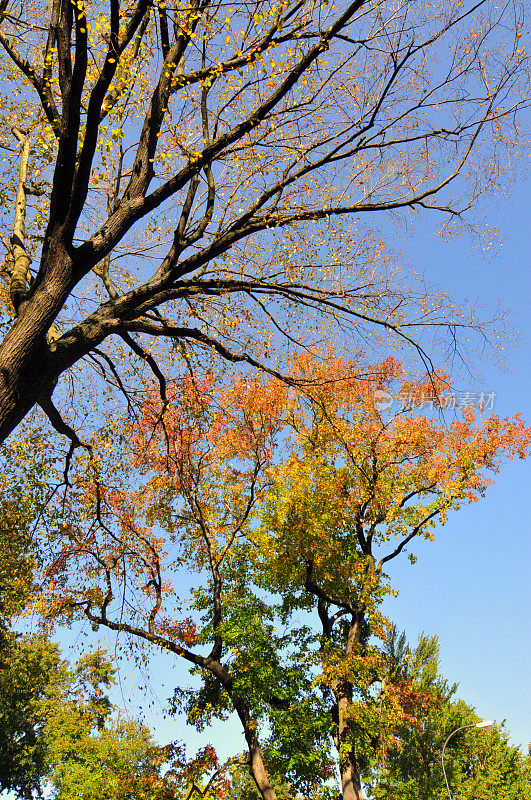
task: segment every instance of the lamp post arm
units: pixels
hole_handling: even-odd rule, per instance
[[[469,728],[476,727],[476,723],[472,723],[461,727],[452,731],[449,735],[444,743],[442,750],[441,757],[442,768],[444,776],[448,794],[449,800],[452,800],[449,784],[445,769],[444,762],[444,755],[445,749],[450,739],[456,734],[461,731]]]

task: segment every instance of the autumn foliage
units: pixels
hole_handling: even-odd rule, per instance
[[[483,496],[504,458],[527,455],[530,433],[518,417],[502,420],[470,408],[451,417],[440,399],[451,382],[443,373],[413,381],[394,358],[362,365],[360,343],[384,347],[411,348],[425,361],[430,338],[485,330],[476,315],[396,270],[385,232],[389,219],[429,214],[447,229],[480,232],[474,208],[506,186],[525,139],[519,125],[529,102],[529,58],[521,42],[524,24],[518,3],[358,0],[344,4],[298,0],[240,2],[116,0],[0,0],[0,143],[3,154],[0,205],[0,441],[26,421],[13,472],[4,477],[0,531],[0,614],[10,617],[33,595],[32,607],[48,619],[71,624],[80,619],[185,661],[198,677],[200,688],[178,691],[172,701],[197,728],[234,711],[245,735],[250,772],[264,800],[276,800],[271,776],[276,768],[307,796],[317,793],[339,765],[344,800],[361,796],[360,774],[375,752],[391,753],[402,725],[414,729],[428,700],[414,683],[394,675],[385,652],[389,626],[380,604],[393,590],[391,563],[407,552],[413,561],[416,538],[431,539],[452,511]],[[224,772],[209,748],[185,771],[194,792],[226,791]],[[20,465],[36,441],[47,460],[45,470],[19,482]],[[37,428],[44,418],[67,445],[58,456]],[[342,359],[318,345],[333,337],[361,359]],[[402,392],[411,398],[407,408],[397,405]],[[227,378],[235,364],[244,372]]]
[[[291,366],[298,388],[273,379],[239,375],[224,385],[209,375],[187,375],[170,389],[166,402],[150,390],[137,422],[122,421],[111,434],[100,430],[84,460],[79,461],[68,495],[62,531],[54,541],[38,606],[45,613],[70,619],[75,615],[162,648],[189,662],[203,677],[203,688],[176,696],[176,702],[197,726],[233,708],[241,721],[249,749],[250,770],[265,799],[275,797],[267,775],[267,758],[307,791],[313,791],[331,770],[328,736],[335,742],[345,798],[361,796],[360,772],[373,756],[396,746],[396,731],[405,724],[416,726],[434,699],[408,680],[395,678],[384,651],[390,625],[380,610],[382,598],[392,591],[391,562],[408,550],[413,561],[415,537],[430,539],[452,511],[483,496],[504,458],[526,457],[531,434],[519,416],[503,419],[468,408],[446,422],[437,414],[450,379],[441,373],[416,383],[405,376],[402,365],[391,358],[368,369],[328,353],[321,359],[311,356],[295,359]],[[395,400],[396,411],[381,408],[376,400],[382,391]],[[193,574],[191,594],[183,594],[179,575]],[[310,721],[304,735],[293,723],[302,713]],[[260,730],[266,718],[274,737],[262,742]],[[296,622],[301,609],[311,614],[311,626]],[[408,408],[396,401],[408,389]],[[111,437],[123,449],[110,453]],[[311,743],[312,758],[301,756]],[[287,628],[279,635],[280,619]]]

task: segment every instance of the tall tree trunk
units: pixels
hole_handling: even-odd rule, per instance
[[[234,706],[242,724],[250,756],[249,771],[255,782],[258,789],[264,800],[276,800],[276,794],[270,783],[268,774],[263,761],[261,750],[256,730],[256,722],[251,717],[248,708],[242,700],[238,699],[233,699]]]
[[[34,405],[46,384],[47,357],[48,353],[46,334],[49,326],[43,321],[48,315],[52,323],[57,300],[52,293],[53,284],[43,293],[28,300],[30,259],[26,250],[26,184],[31,141],[16,127],[12,131],[22,146],[19,176],[12,236],[8,252],[11,263],[9,290],[11,300],[17,319],[0,346],[0,442],[5,439]],[[67,259],[69,267],[71,262]]]
[[[30,319],[25,314],[9,332],[0,348],[0,442],[4,441],[36,403],[48,384],[52,385],[51,378],[48,374],[48,346],[46,340],[46,334],[41,332],[43,327],[46,332],[47,327],[39,325],[37,320]]]
[[[351,747],[347,755],[344,754],[345,746],[349,741],[350,737],[349,725],[347,719],[347,713],[352,701],[352,686],[344,681],[339,681],[332,686],[336,703],[337,719],[337,727],[336,746],[340,755],[340,770],[342,793],[343,800],[366,800],[362,789],[360,772],[355,750]],[[363,613],[359,612],[354,617],[349,629],[345,649],[345,657],[349,657],[353,653],[359,642],[364,618]]]
[[[342,794],[343,800],[366,800],[361,785],[361,777],[355,752],[352,748],[347,756],[340,757],[340,771]],[[343,684],[343,688],[339,685],[334,688],[334,694],[336,698],[338,715],[338,728],[337,732],[336,745],[340,753],[349,737],[348,725],[345,721],[346,712],[351,704],[351,699]]]
[[[42,272],[47,276],[39,285],[35,284],[20,301],[17,319],[0,344],[0,442],[4,441],[32,408],[42,398],[50,397],[57,379],[61,372],[83,354],[83,338],[79,330],[72,329],[68,347],[64,347],[60,358],[50,340],[58,338],[54,320],[66,301],[72,285],[72,259],[61,243],[54,243],[43,258]],[[68,350],[77,342],[79,345],[70,363]]]
[[[361,786],[361,780],[359,771],[354,754],[351,754],[341,767],[341,778],[342,794],[343,800],[367,800]]]

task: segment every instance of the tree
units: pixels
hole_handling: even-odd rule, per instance
[[[356,220],[369,214],[435,210],[459,222],[480,197],[496,190],[517,146],[519,115],[528,103],[527,55],[520,43],[522,24],[518,6],[496,7],[484,0],[463,5],[444,0],[429,4],[360,0],[342,4],[258,0],[251,6],[236,2],[228,7],[199,0],[183,6],[137,0],[28,2],[16,7],[3,0],[0,6],[0,41],[6,90],[2,98],[6,185],[2,198],[6,249],[3,293],[5,337],[0,349],[0,439],[4,439],[37,403],[76,447],[80,439],[51,400],[54,388],[63,373],[75,377],[85,359],[113,386],[134,400],[135,370],[152,368],[164,395],[164,376],[153,354],[159,340],[168,339],[170,356],[200,352],[276,372],[274,340],[281,332],[287,342],[307,344],[327,326],[364,336],[377,326],[408,343],[428,325],[448,325],[454,333],[464,321],[448,304],[427,301],[377,271],[382,243],[362,233]],[[140,366],[125,369],[133,388],[120,375],[121,364],[134,358]],[[104,349],[108,339],[118,340],[124,352]]]
[[[170,767],[174,748],[170,746],[163,747],[156,745],[148,728],[138,720],[112,719],[96,727],[97,721],[82,708],[66,705],[49,721],[48,740],[50,767],[47,777],[52,787],[54,800],[96,800],[103,797],[113,800],[136,800],[140,798],[160,798],[180,800],[183,796],[172,780],[172,773],[163,775],[162,768]]]
[[[359,379],[352,364],[349,369],[330,358],[322,367],[302,361],[303,368],[315,378],[308,390],[314,402],[295,408],[290,419],[297,436],[294,450],[277,471],[262,523],[263,540],[258,556],[263,585],[282,595],[285,612],[315,609],[321,624],[321,679],[333,724],[332,731],[339,758],[343,799],[362,798],[361,775],[376,751],[383,753],[392,745],[396,726],[430,706],[430,699],[405,682],[391,679],[381,647],[374,645],[374,635],[385,641],[386,622],[379,609],[383,596],[393,590],[387,572],[393,561],[414,547],[417,536],[432,540],[436,523],[445,524],[449,512],[480,498],[492,481],[486,472],[499,469],[501,455],[526,457],[531,433],[517,416],[503,421],[493,416],[478,425],[473,410],[462,409],[462,416],[447,424],[421,413],[426,404],[441,409],[452,386],[443,373],[421,382],[405,381],[401,366],[391,358],[374,368],[368,377]],[[393,413],[393,398],[404,400]]]
[[[95,800],[102,797],[115,800],[189,800],[195,795],[205,798],[225,796],[228,790],[227,771],[230,763],[220,765],[214,748],[209,744],[190,759],[183,744],[176,742],[161,746],[155,742],[149,728],[139,720],[116,715],[116,708],[104,692],[114,680],[116,670],[100,650],[81,659],[74,671],[69,673],[67,691],[48,713],[44,734],[47,759],[46,778],[52,790],[54,800]]]
[[[112,684],[114,670],[102,651],[84,655],[73,669],[60,655],[59,647],[44,634],[11,635],[5,654],[5,666],[0,672],[0,754],[0,786],[2,790],[14,791],[19,797],[28,798],[41,795],[45,781],[49,778],[56,747],[57,731],[65,717],[75,717],[77,734],[81,735],[81,729],[89,723],[89,728],[98,724],[101,728],[112,707],[105,691]]]
[[[264,800],[276,798],[268,770],[284,776],[307,796],[319,792],[333,772],[330,735],[337,750],[344,800],[362,797],[361,775],[376,753],[385,753],[393,743],[396,728],[428,706],[431,699],[399,676],[392,681],[380,640],[385,641],[387,624],[380,611],[381,598],[392,590],[384,569],[420,536],[432,539],[436,521],[444,523],[449,512],[482,496],[504,457],[527,455],[530,433],[518,416],[504,420],[492,416],[478,423],[470,408],[448,425],[420,412],[425,401],[439,407],[450,380],[441,373],[421,382],[405,381],[401,365],[391,358],[367,371],[331,354],[321,366],[310,356],[296,359],[289,369],[306,383],[306,393],[288,389],[282,381],[238,378],[230,386],[217,385],[212,376],[185,378],[171,389],[167,406],[152,393],[137,424],[115,422],[117,431],[100,430],[91,442],[91,452],[79,463],[67,499],[63,529],[52,543],[39,608],[46,613],[71,620],[73,615],[163,649],[187,661],[202,680],[199,691],[177,691],[175,699],[198,728],[234,709],[242,725],[248,747],[250,771]],[[381,410],[375,399],[383,392],[408,394],[408,407],[393,415]],[[189,599],[180,594],[179,573],[191,569],[197,578]],[[318,620],[317,626],[294,621],[301,608]],[[273,735],[264,743],[262,722],[266,721]],[[108,456],[118,440],[123,449]],[[263,524],[256,525],[259,507]]]
[[[20,797],[29,799],[40,793],[41,785],[47,766],[47,747],[44,729],[47,718],[46,706],[49,699],[55,695],[63,685],[64,676],[64,663],[60,658],[57,647],[44,636],[26,636],[21,639],[11,636],[2,653],[4,663],[0,675],[0,790],[14,791]]]
[[[363,772],[370,800],[447,800],[446,787],[441,767],[441,756],[443,745],[449,733],[461,726],[475,724],[479,718],[472,707],[456,696],[458,684],[451,685],[440,673],[439,656],[440,649],[437,636],[420,635],[415,649],[407,645],[405,634],[398,635],[397,629],[393,626],[386,640],[385,653],[389,676],[394,680],[413,687],[418,694],[430,695],[430,703],[418,708],[416,717],[403,717],[401,724],[395,727],[393,745],[381,759],[381,753],[375,750],[371,761]],[[508,735],[503,724],[490,731],[465,731],[452,740],[445,754],[445,766],[453,797],[460,800],[477,800],[498,795],[514,800],[526,800],[531,794],[530,770],[531,756],[524,757],[520,748],[508,744]],[[233,774],[230,800],[258,800],[259,794],[247,776],[239,770]],[[274,782],[277,795],[282,800],[296,800],[302,796],[288,783],[279,780]],[[323,790],[323,797],[338,798],[337,792],[330,786]]]
[[[398,733],[395,746],[388,752],[384,761],[374,762],[367,774],[373,800],[444,800],[447,796],[441,765],[442,748],[448,735],[459,727],[475,724],[479,719],[474,709],[463,701],[455,699],[457,685],[451,686],[439,673],[439,645],[436,637],[420,636],[417,647],[413,649],[407,646],[403,633],[399,638],[394,628],[389,639],[388,655],[395,668],[418,686],[432,695],[434,702],[419,716],[414,725],[405,724]],[[445,753],[445,766],[453,796],[458,800],[468,800],[499,795],[510,800],[525,800],[531,796],[531,784],[529,780],[530,759],[524,757],[520,749],[508,744],[508,735],[502,724],[489,731],[468,730],[452,737]]]
[[[247,741],[253,774],[261,790],[273,797],[261,755],[254,711],[243,672],[243,685],[236,685],[231,664],[221,661],[228,634],[233,648],[257,663],[266,645],[269,658],[260,679],[260,691],[270,695],[268,680],[281,670],[274,651],[274,625],[266,605],[245,589],[243,560],[236,563],[234,581],[240,583],[232,598],[231,617],[226,631],[223,596],[227,589],[225,569],[249,523],[257,501],[268,483],[267,468],[271,463],[285,389],[282,383],[247,382],[242,375],[229,387],[218,386],[209,375],[201,380],[190,376],[168,391],[169,406],[161,406],[156,394],[147,400],[138,424],[125,423],[119,438],[114,431],[102,431],[95,436],[66,501],[62,535],[52,541],[39,609],[49,615],[74,614],[84,608],[93,625],[103,624],[164,648],[202,670],[206,677],[201,698],[191,700],[190,715],[198,721],[205,712],[220,713],[231,703],[242,724]],[[172,613],[177,588],[166,581],[166,572],[186,563],[200,575],[194,603],[202,622]],[[116,576],[123,580],[127,608],[135,609],[131,618],[115,619],[112,601]],[[85,590],[80,596],[70,583],[68,571],[74,560]],[[111,441],[120,441],[123,449],[118,461],[105,457]],[[123,465],[132,458],[131,483],[125,491]],[[201,655],[202,642],[211,648],[209,656]],[[110,537],[104,544],[100,539],[100,532]],[[140,598],[143,609],[136,608]]]
[[[38,526],[45,527],[50,521],[46,510],[47,500],[51,490],[48,481],[50,474],[50,465],[42,435],[38,430],[29,435],[0,448],[0,657],[2,648],[2,638],[24,606],[34,582],[34,570],[39,556],[35,532]]]
[[[43,452],[43,437],[35,430],[31,435],[0,447],[0,745],[0,790],[17,791],[21,797],[29,798],[39,787],[45,766],[46,748],[42,734],[46,716],[42,704],[49,693],[55,691],[63,676],[62,665],[57,649],[44,635],[22,636],[17,632],[17,620],[27,605],[31,594],[36,588],[35,581],[40,559],[37,530],[53,527],[47,506],[50,489],[48,482],[51,467]]]
[[[57,800],[92,800],[103,797],[113,800],[131,800],[141,798],[180,799],[194,794],[190,787],[202,787],[201,781],[220,797],[226,792],[228,784],[225,775],[227,767],[219,765],[213,747],[207,747],[192,759],[187,759],[184,746],[176,742],[163,746],[156,744],[148,728],[138,720],[119,717],[107,694],[113,682],[116,669],[102,651],[85,654],[73,668],[61,657],[58,646],[42,634],[10,638],[8,664],[0,673],[0,790],[8,790],[27,800],[45,794]]]

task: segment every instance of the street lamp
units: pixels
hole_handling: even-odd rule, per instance
[[[493,727],[495,723],[490,720],[484,720],[479,722],[463,726],[456,729],[450,733],[445,742],[442,749],[441,759],[443,772],[447,789],[449,800],[452,800],[452,798],[448,781],[444,765],[444,755],[445,749],[451,737],[462,730],[470,728],[489,729]]]

